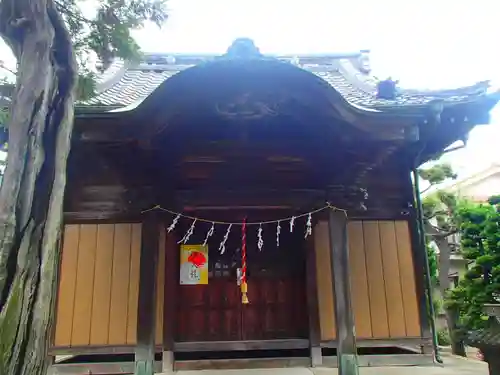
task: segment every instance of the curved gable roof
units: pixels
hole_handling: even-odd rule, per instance
[[[261,56],[265,58],[272,58],[293,64],[307,71],[311,72],[325,81],[341,94],[348,103],[355,107],[367,110],[384,110],[394,108],[423,106],[437,100],[447,103],[452,104],[472,101],[487,94],[489,87],[489,82],[480,82],[474,85],[450,90],[418,90],[398,89],[395,99],[384,99],[379,97],[377,86],[379,81],[370,74],[368,50],[353,53],[333,54],[328,55],[276,56]],[[164,82],[180,72],[197,65],[220,58],[220,56],[207,55],[145,54],[141,62],[129,62],[117,61],[99,78],[97,88],[97,95],[81,104],[93,106],[107,106],[115,108],[125,107],[139,104]]]

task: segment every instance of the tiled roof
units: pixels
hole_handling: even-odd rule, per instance
[[[363,52],[355,54],[348,54],[332,56],[278,56],[277,59],[287,61],[313,73],[327,82],[346,99],[348,103],[358,107],[369,109],[382,109],[391,107],[412,106],[421,106],[436,100],[452,103],[467,101],[485,94],[489,86],[488,82],[481,82],[473,86],[450,90],[433,91],[399,90],[395,100],[390,100],[377,98],[377,80],[369,74],[369,70],[359,62],[361,57],[367,59],[367,54]],[[212,60],[216,56],[206,57],[195,56],[155,55],[146,55],[143,63],[133,64],[125,64],[119,61],[112,65],[98,81],[98,90],[97,96],[81,104],[87,105],[125,107],[138,104],[154,91],[162,83],[179,72],[203,62]]]
[[[500,324],[496,324],[491,327],[485,329],[472,332],[468,335],[467,343],[472,346],[481,348],[485,346],[492,347],[500,347]]]

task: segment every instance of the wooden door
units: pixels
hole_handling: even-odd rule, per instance
[[[269,233],[264,237],[265,243],[263,250],[256,249],[256,228],[248,230],[248,238],[253,240],[248,242],[248,293],[250,304],[242,306],[240,289],[237,283],[237,269],[241,267],[241,255],[238,236],[234,235],[227,244],[225,254],[220,254],[218,246],[221,240],[215,236],[209,246],[209,285],[179,285],[178,319],[176,341],[182,342],[261,340],[307,338],[308,330],[307,306],[305,292],[305,244],[302,233],[283,235],[279,249],[276,245],[275,233]]]
[[[177,341],[185,342],[208,341],[236,341],[241,340],[241,298],[236,279],[236,273],[237,265],[230,256],[221,256],[214,251],[210,251],[213,247],[209,247],[209,279],[208,285],[179,285],[179,300]]]
[[[258,249],[255,243],[248,244],[248,293],[250,304],[242,306],[242,340],[266,340],[308,338],[308,325],[307,306],[305,290],[305,243],[302,233],[285,233],[280,236],[280,246],[276,247],[276,237],[274,232],[264,233],[264,246],[262,250]],[[253,237],[251,232],[250,237],[256,238],[256,233]]]

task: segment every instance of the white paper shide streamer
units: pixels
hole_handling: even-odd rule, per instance
[[[219,248],[220,254],[224,254],[225,250],[225,245],[228,239],[229,234],[232,227],[232,224],[229,224],[228,228],[221,243],[220,244]]]
[[[312,235],[312,215],[313,214],[309,213],[306,225],[306,229],[304,238],[306,238],[311,235]]]
[[[262,250],[264,242],[262,236],[262,224],[260,224],[258,231],[258,242],[257,244],[259,251],[263,251]]]
[[[212,236],[215,230],[215,223],[212,223],[212,225],[210,229],[207,234],[203,243],[203,246],[206,246],[209,238]]]
[[[191,226],[188,230],[184,236],[178,243],[178,244],[182,243],[183,244],[187,244],[188,241],[191,236],[194,232],[195,227],[197,220],[198,219],[194,219],[194,220]]]
[[[291,234],[294,230],[297,219],[302,223],[302,218],[307,218],[305,223],[304,234],[304,238],[311,236],[313,231],[312,224],[312,215],[325,210],[329,209],[343,212],[347,216],[347,211],[332,205],[326,201],[326,205],[318,209],[308,212],[302,213],[296,216],[284,217],[278,220],[261,221],[249,222],[245,223],[237,222],[217,221],[185,215],[181,213],[170,210],[157,205],[149,209],[141,211],[144,213],[156,210],[160,210],[169,213],[173,218],[171,224],[165,229],[169,233],[173,232],[179,225],[180,219],[188,219],[192,221],[191,225],[182,238],[178,243],[186,245],[194,233],[196,224],[201,222],[209,224],[210,228],[205,235],[203,246],[207,246],[209,240],[213,237],[215,230],[215,226],[227,226],[226,232],[219,246],[220,254],[224,254],[229,235],[233,226],[239,226],[243,225],[252,226],[258,226],[257,237],[257,246],[259,251],[263,250],[264,243],[263,234],[263,229],[264,225],[276,226],[275,233],[276,247],[279,248],[283,228],[282,224],[288,227]],[[365,201],[368,197],[368,193],[365,187],[360,189]],[[361,206],[365,208],[364,203],[360,202]]]
[[[290,233],[292,233],[294,228],[296,218],[297,217],[293,216],[292,217],[290,220]]]
[[[178,222],[181,217],[181,214],[177,214],[173,220],[171,224],[167,229],[167,232],[170,233],[174,230]]]
[[[277,222],[276,235],[276,244],[278,248],[280,245],[280,241],[281,225],[281,221],[279,221]]]

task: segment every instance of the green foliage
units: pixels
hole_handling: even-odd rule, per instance
[[[73,41],[74,51],[77,57],[80,75],[78,82],[78,97],[85,100],[94,94],[96,68],[103,70],[107,68],[115,58],[121,58],[127,60],[136,59],[140,57],[139,47],[132,37],[131,32],[142,27],[147,22],[152,22],[160,26],[167,20],[166,0],[96,0],[94,8],[87,2],[79,0],[55,0],[56,7],[65,21]],[[99,59],[99,67],[92,66],[91,60]]]
[[[441,183],[449,179],[456,179],[457,175],[453,171],[451,165],[447,163],[439,163],[441,164],[436,164],[428,168],[422,168],[417,171],[421,179],[428,181],[432,185],[436,185]]]
[[[6,127],[8,116],[8,110],[5,108],[0,108],[0,128]]]
[[[437,335],[438,345],[443,346],[447,346],[451,345],[451,341],[449,333],[447,329],[443,329],[439,331],[438,330]]]
[[[433,286],[437,286],[438,284],[438,261],[436,252],[434,247],[427,241],[426,246],[426,248],[428,256],[430,275],[431,281]]]
[[[432,220],[432,225],[437,231],[434,235],[445,233],[452,231],[456,228],[455,217],[455,213],[457,210],[460,202],[455,194],[444,190],[439,190],[434,193],[426,196],[422,201],[424,220],[429,224]],[[444,163],[440,164],[436,164],[431,167],[418,170],[420,178],[428,182],[431,188],[446,181],[457,177],[449,164]]]
[[[464,257],[472,262],[467,273],[457,288],[450,293],[447,305],[458,309],[460,313],[460,324],[465,330],[469,330],[482,328],[486,325],[487,319],[483,312],[483,305],[487,303],[498,303],[498,294],[500,290],[500,206],[498,197],[492,197],[489,204],[476,204],[470,203],[460,209],[458,213],[461,220],[460,228],[462,251]]]

